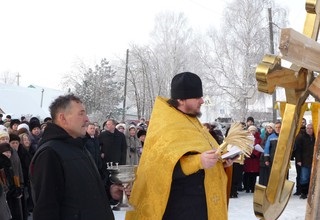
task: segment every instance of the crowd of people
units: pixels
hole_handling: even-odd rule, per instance
[[[247,193],[253,193],[255,188],[255,184],[258,183],[262,185],[267,186],[274,157],[277,146],[278,139],[281,128],[281,121],[266,123],[265,126],[255,126],[254,122],[254,118],[250,116],[247,119],[246,123],[243,122],[243,128],[249,131],[254,138],[254,144],[252,154],[248,157],[240,156],[233,164],[233,174],[230,198],[238,198],[238,191],[244,191]],[[296,175],[296,191],[294,195],[300,196],[301,199],[307,199],[308,191],[309,186],[315,140],[315,135],[313,131],[313,124],[311,123],[307,124],[305,118],[303,118],[301,123],[300,130],[295,139],[292,153],[291,160],[295,161]],[[220,143],[224,136],[220,130],[208,123],[203,123],[204,127],[208,129],[217,142]]]
[[[8,114],[5,119],[0,113],[0,219],[26,220],[32,211],[34,220],[75,219],[115,219],[110,206],[121,200],[123,190],[127,193],[135,209],[126,214],[126,220],[137,219],[185,219],[227,219],[227,206],[229,198],[238,198],[238,191],[254,192],[256,182],[263,185],[267,185],[281,127],[281,121],[269,123],[264,127],[255,126],[253,117],[248,117],[243,127],[253,138],[253,150],[249,157],[240,156],[236,158],[221,160],[219,146],[228,135],[228,129],[224,135],[217,127],[209,123],[200,123],[198,118],[201,114],[200,108],[203,103],[202,81],[195,73],[184,72],[174,76],[171,83],[171,98],[157,97],[149,123],[142,117],[139,123],[119,123],[113,119],[107,119],[100,128],[99,123],[90,121],[81,99],[72,94],[60,96],[52,102],[49,108],[51,117],[45,118],[42,123],[35,116],[28,120],[24,117],[12,119]],[[307,198],[315,138],[312,125],[303,120],[300,132],[296,137],[292,157],[295,161],[297,173],[297,194],[303,199]],[[125,189],[120,185],[110,182],[106,164],[111,162],[120,165],[138,165],[136,179],[132,188]],[[227,172],[231,166],[234,173]]]
[[[51,117],[47,117],[41,122],[37,117],[33,117],[28,120],[26,117],[16,118],[12,118],[8,114],[4,119],[2,114],[0,114],[0,219],[9,220],[9,219],[26,220],[35,209],[32,196],[40,196],[31,191],[31,178],[29,170],[31,164],[38,151],[42,151],[43,145],[51,139],[64,139],[67,135],[55,127]],[[86,150],[90,155],[98,170],[100,178],[104,185],[103,188],[109,188],[113,184],[108,181],[107,175],[106,162],[113,162],[122,165],[127,164],[134,165],[138,164],[142,152],[144,140],[146,136],[147,124],[145,119],[141,118],[140,122],[136,124],[133,122],[126,124],[117,122],[113,119],[109,119],[104,122],[102,130],[97,122],[85,121],[85,135],[76,135],[81,138]],[[118,202],[119,198],[116,195],[112,197],[109,191],[110,203]],[[52,170],[46,172],[57,172],[56,168],[52,162],[50,165]],[[37,213],[45,209],[35,210],[35,213],[32,218],[37,219]],[[46,180],[43,184],[49,185],[50,178],[46,178]],[[40,159],[44,154],[43,152],[37,159],[37,164],[39,164]],[[40,169],[44,172],[45,163]],[[44,202],[37,198],[44,206]],[[51,181],[52,185],[57,181]],[[37,170],[32,170],[32,172],[37,172]],[[57,175],[54,179],[59,179]],[[49,199],[46,196],[45,200]],[[64,127],[62,123],[61,127]]]

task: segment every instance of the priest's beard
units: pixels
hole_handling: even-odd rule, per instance
[[[202,115],[202,113],[200,112],[196,112],[198,113],[186,113],[187,115],[192,117],[196,117],[200,118]]]

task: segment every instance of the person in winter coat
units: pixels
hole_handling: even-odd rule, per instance
[[[266,166],[265,163],[264,158],[264,154],[262,153],[260,157],[259,165],[260,169],[259,174],[259,184],[264,185],[262,186],[267,186],[268,182],[268,180],[270,173],[270,166]],[[274,123],[268,123],[265,128],[266,132],[265,133],[265,137],[262,141],[261,147],[264,149],[265,144],[269,136],[273,133],[274,133],[274,127],[275,127]]]
[[[23,218],[22,206],[21,201],[22,191],[20,186],[19,185],[18,181],[18,177],[14,175],[13,167],[10,158],[12,154],[13,149],[10,146],[10,144],[5,142],[0,144],[0,166],[4,168],[1,172],[1,177],[2,181],[6,187],[6,199],[12,216],[11,220],[22,220]]]
[[[278,139],[280,133],[281,127],[281,122],[279,121],[278,120],[275,124],[274,134],[273,132],[271,135],[270,134],[265,144],[264,153],[264,164],[271,169],[277,145]],[[267,184],[269,179],[270,174],[270,172],[266,180]]]
[[[108,119],[105,123],[105,124],[104,128],[107,130],[102,131],[99,136],[98,138],[101,150],[101,157],[103,162],[103,166],[105,166],[107,162],[119,163],[119,165],[126,165],[127,147],[125,135],[116,129],[117,122],[113,119]]]
[[[8,154],[10,157],[11,153],[11,149],[8,143],[1,143],[0,146],[0,219],[3,220],[10,220],[12,217],[10,209],[7,202],[7,194],[12,187],[13,183],[13,176],[11,171],[10,173],[10,169],[12,170],[11,162],[9,158],[8,159]]]
[[[252,194],[254,191],[257,176],[259,175],[259,169],[260,171],[259,163],[261,152],[260,152],[255,149],[254,148],[249,158],[245,158],[244,163],[244,187],[247,193],[251,192]],[[257,129],[254,125],[251,125],[248,129],[249,133],[250,131],[254,138],[254,146],[259,145],[260,145],[262,141],[260,137],[260,135]]]
[[[141,143],[138,137],[137,136],[137,130],[135,125],[130,125],[128,131],[126,135],[127,151],[127,155],[126,164],[129,165],[136,165],[139,163],[141,147]]]
[[[85,143],[83,139],[86,133],[88,118],[85,108],[81,100],[76,96],[72,94],[57,97],[52,103],[49,108],[53,122],[48,124],[43,134],[43,136],[36,153],[33,158],[29,170],[34,203],[33,220],[81,220],[113,220],[114,218],[103,182],[96,166],[90,154],[85,147]],[[120,199],[123,188],[117,185],[112,185],[108,191],[114,199]]]
[[[93,158],[98,169],[102,179],[104,179],[106,174],[105,169],[106,168],[102,166],[102,160],[100,154],[100,147],[98,138],[96,136],[96,129],[95,124],[90,122],[88,125],[87,130],[87,132],[85,138],[86,142],[85,146],[88,151],[89,151],[92,157]]]
[[[301,195],[300,198],[305,199],[307,198],[310,179],[311,170],[312,166],[313,156],[315,141],[315,136],[313,130],[313,125],[309,123],[306,127],[306,132],[304,133],[299,134],[296,141],[296,148],[295,157],[297,165],[301,167],[300,182],[301,191]]]

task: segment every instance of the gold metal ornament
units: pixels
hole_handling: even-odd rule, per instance
[[[256,79],[258,83],[258,90],[265,93],[272,94],[277,86],[285,88],[286,102],[282,120],[282,125],[272,166],[268,184],[264,186],[256,184],[254,196],[254,211],[256,216],[261,219],[271,220],[278,219],[286,206],[292,193],[294,182],[287,180],[286,177],[288,172],[294,140],[300,128],[300,124],[306,107],[305,102],[310,93],[308,89],[314,80],[313,72],[307,69],[303,61],[305,54],[293,53],[288,53],[286,58],[293,58],[290,60],[302,60],[302,62],[293,65],[289,68],[281,67],[281,56],[269,55],[265,55],[261,63],[257,66],[256,73]],[[307,37],[317,41],[319,29],[319,20],[320,4],[318,0],[306,0],[306,9],[307,13],[303,33]],[[291,30],[286,29],[282,34],[282,38],[283,48],[287,50],[291,47],[295,48],[295,43],[302,39]],[[317,202],[317,207],[311,206],[311,211],[309,209],[308,219],[319,219],[319,215],[316,210],[320,210]],[[296,55],[303,57],[289,57]],[[303,47],[304,42],[299,45]],[[311,200],[309,195],[308,203]]]

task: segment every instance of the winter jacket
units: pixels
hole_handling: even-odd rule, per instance
[[[270,134],[265,144],[264,153],[264,159],[265,161],[269,161],[272,164],[274,158],[277,145],[278,139],[279,134],[275,133]]]
[[[311,167],[312,165],[313,155],[315,142],[315,138],[314,134],[311,136],[306,133],[302,133],[298,135],[298,136],[295,143],[296,148],[295,155],[296,162],[301,162],[301,166],[307,167]]]
[[[115,129],[114,133],[112,133],[108,131],[103,131],[98,137],[101,148],[101,153],[105,153],[103,154],[105,155],[103,159],[104,165],[106,162],[110,162],[119,163],[119,165],[125,165],[126,163],[127,146],[126,143],[125,135],[116,129]]]
[[[94,162],[89,152],[85,149],[83,139],[79,138],[74,139],[62,128],[52,123],[47,125],[38,149],[31,163],[29,171],[34,203],[33,218],[35,220],[43,219],[50,220],[71,220],[75,219],[88,220],[94,219],[97,220],[113,220],[114,218],[101,178]]]
[[[103,167],[102,160],[100,154],[100,147],[99,142],[97,137],[89,137],[91,136],[87,133],[85,137],[85,146],[86,148],[90,153],[93,159],[94,160],[97,167],[102,178],[103,180],[105,176],[105,164]]]
[[[257,173],[259,173],[260,167],[259,162],[260,164],[260,160],[261,152],[258,151],[254,149],[251,154],[249,158],[245,158],[244,165],[244,172]],[[256,132],[254,136],[255,138],[254,143],[254,147],[257,143],[258,144],[260,145],[262,141],[258,132]]]

